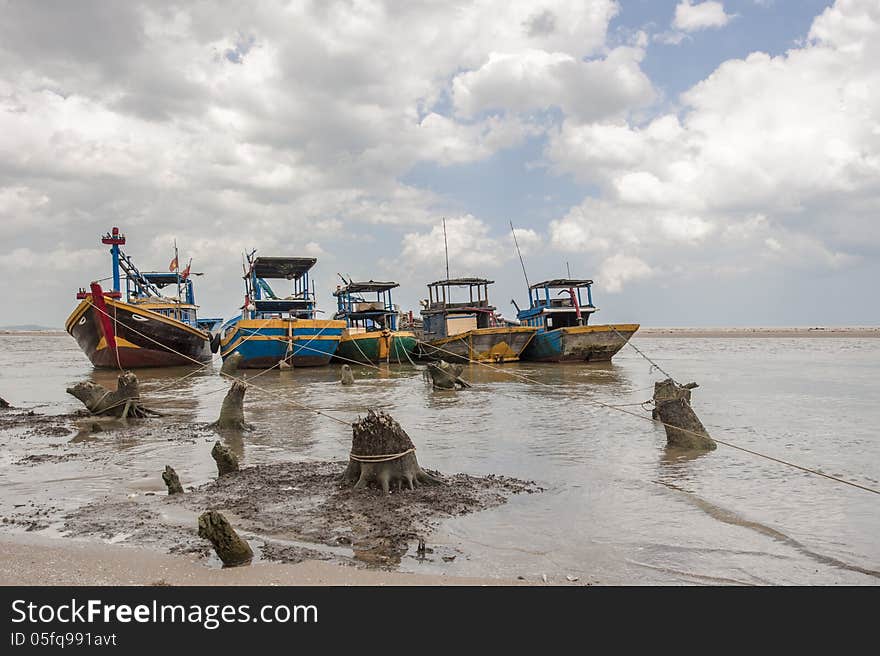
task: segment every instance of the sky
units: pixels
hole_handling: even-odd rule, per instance
[[[880,325],[880,66],[880,4],[875,0],[555,0],[236,2],[40,2],[0,0],[0,274],[4,278],[0,325],[33,323],[60,328],[75,305],[76,289],[110,274],[110,257],[99,236],[117,225],[127,234],[126,250],[142,270],[167,270],[177,241],[183,263],[192,258],[202,316],[232,316],[242,304],[241,253],[314,256],[319,307],[330,317],[337,277],[400,281],[395,302],[417,311],[427,283],[445,276],[442,219],[447,219],[450,274],[491,278],[490,299],[509,318],[528,298],[509,227],[513,222],[530,282],[570,274],[594,279],[595,322],[632,321],[648,326]]]

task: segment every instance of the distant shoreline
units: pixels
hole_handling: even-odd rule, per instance
[[[874,327],[721,327],[690,328],[686,327],[641,327],[635,337],[702,338],[846,338],[875,338],[880,337],[880,326]]]

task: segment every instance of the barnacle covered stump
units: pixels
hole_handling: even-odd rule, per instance
[[[243,401],[247,388],[247,384],[241,380],[234,380],[223,401],[220,414],[219,419],[210,426],[213,428],[223,430],[250,430],[251,426],[245,422],[244,417]]]
[[[162,478],[166,485],[169,495],[180,494],[184,493],[184,490],[179,480],[179,478],[175,470],[167,464],[162,474]]]
[[[348,466],[343,476],[344,480],[347,484],[353,484],[355,489],[378,487],[387,493],[392,489],[413,489],[419,485],[433,485],[442,484],[441,480],[427,473],[420,467],[415,454],[415,447],[407,434],[391,416],[381,411],[369,411],[367,416],[353,423],[352,449]]]
[[[461,374],[463,370],[463,365],[449,363],[443,360],[436,363],[428,363],[427,370],[431,378],[433,387],[439,389],[454,389],[457,385],[463,388],[471,387],[468,383],[461,378]]]
[[[161,414],[139,405],[139,385],[137,377],[131,372],[124,372],[118,376],[117,389],[114,391],[108,390],[101,385],[88,381],[81,382],[65,390],[82,402],[91,413],[98,415],[108,415],[123,418],[131,417],[136,418],[143,418],[149,416],[159,416]]]
[[[669,446],[693,450],[712,450],[718,447],[710,436],[690,405],[691,390],[698,386],[694,382],[683,386],[676,383],[670,378],[656,383],[654,392],[655,412],[654,418],[660,420],[664,425]]]
[[[239,471],[239,463],[237,458],[231,450],[217,441],[212,448],[211,454],[216,463],[218,470],[218,476],[222,476]]]
[[[215,551],[225,566],[235,566],[247,564],[253,559],[253,552],[249,544],[238,535],[227,520],[221,513],[214,510],[208,510],[198,518],[198,536],[210,541]]]

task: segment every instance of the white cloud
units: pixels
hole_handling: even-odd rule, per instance
[[[868,90],[880,87],[880,73],[874,64],[880,56],[880,7],[872,1],[839,0],[814,21],[808,44],[777,57],[755,52],[744,59],[726,61],[710,76],[681,95],[681,113],[662,115],[641,126],[620,120],[585,122],[567,119],[551,139],[546,152],[552,166],[598,188],[601,199],[589,199],[551,225],[551,243],[558,248],[606,256],[614,251],[640,258],[653,270],[684,259],[692,266],[715,270],[754,270],[773,265],[785,269],[838,270],[880,253],[880,125],[880,97]]]
[[[691,0],[682,0],[675,8],[675,13],[672,25],[677,29],[689,32],[710,28],[719,28],[725,26],[734,16],[726,13],[722,2],[710,0],[693,4]]]
[[[599,270],[603,285],[603,289],[612,293],[621,291],[626,282],[651,278],[655,273],[647,263],[637,257],[620,254],[615,254],[605,259],[600,266]]]
[[[446,241],[448,245],[450,271],[451,277],[458,277],[482,275],[485,270],[495,268],[513,256],[513,244],[504,243],[490,235],[490,227],[486,222],[471,215],[467,214],[446,219]],[[432,270],[438,278],[445,275],[445,252],[443,225],[439,222],[426,233],[407,233],[402,240],[401,264],[413,271],[418,270],[429,277]],[[529,231],[522,234],[535,241]]]

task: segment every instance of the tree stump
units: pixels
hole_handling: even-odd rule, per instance
[[[167,487],[168,495],[183,494],[184,490],[179,480],[179,478],[175,470],[169,466],[167,464],[161,476]]]
[[[253,552],[249,544],[238,535],[227,520],[220,512],[213,510],[208,510],[198,518],[198,536],[210,541],[215,551],[225,566],[238,566],[250,563],[253,557]]]
[[[412,490],[419,485],[435,485],[442,484],[441,480],[425,472],[420,466],[415,455],[415,448],[410,438],[398,423],[389,415],[381,411],[369,411],[367,416],[353,423],[353,435],[350,461],[342,477],[345,483],[354,485],[354,489],[361,489],[370,486],[381,488],[387,494],[392,488]]]
[[[149,416],[161,416],[161,414],[139,405],[139,386],[137,377],[131,372],[124,372],[118,376],[117,390],[111,391],[98,384],[88,381],[78,383],[65,391],[82,402],[91,413],[98,415],[109,415],[122,418],[132,417],[137,418],[143,418]]]
[[[8,409],[12,408],[11,404],[9,404],[6,400],[1,397],[0,398],[0,409]]]
[[[344,363],[341,368],[341,379],[340,381],[342,385],[351,385],[355,382],[354,378],[353,373],[350,366]]]
[[[691,390],[698,386],[694,382],[684,386],[676,384],[671,378],[660,382],[655,383],[654,399],[655,405],[655,419],[659,419],[663,423],[666,432],[668,445],[680,448],[695,450],[712,450],[718,447],[709,435],[690,405]]]
[[[220,372],[221,376],[233,376],[237,373],[239,365],[243,358],[240,352],[236,351],[223,361]]]
[[[239,471],[239,463],[237,458],[234,453],[218,441],[214,445],[212,449],[211,454],[216,463],[218,470],[218,476],[222,476]]]
[[[220,430],[251,430],[252,426],[246,423],[244,419],[243,400],[248,386],[243,380],[234,380],[223,401],[220,414],[219,419],[208,426]]]
[[[462,388],[467,388],[471,386],[460,377],[464,367],[460,364],[452,364],[440,359],[439,363],[427,363],[427,370],[431,378],[433,387],[437,389],[455,389],[456,385]]]

